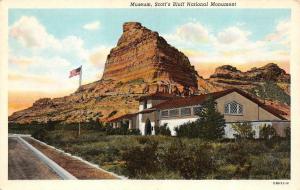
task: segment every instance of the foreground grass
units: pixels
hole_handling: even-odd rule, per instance
[[[290,143],[288,140],[278,139],[272,141],[252,140],[245,140],[237,142],[232,141],[220,142],[204,141],[200,139],[192,139],[172,137],[158,136],[145,137],[141,136],[107,136],[104,132],[93,130],[83,130],[79,137],[76,130],[54,130],[46,132],[48,133],[42,140],[49,144],[61,149],[74,155],[79,156],[93,163],[97,164],[104,169],[114,172],[118,174],[140,179],[290,179]],[[9,131],[13,133],[19,132],[22,133],[26,132],[31,133],[31,131]]]

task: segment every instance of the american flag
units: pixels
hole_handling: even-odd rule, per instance
[[[81,72],[81,67],[75,69],[70,71],[69,79],[70,77],[71,79],[71,77],[79,75]]]

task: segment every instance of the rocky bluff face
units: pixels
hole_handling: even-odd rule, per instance
[[[244,72],[242,72],[235,67],[228,65],[224,65],[217,68],[216,67],[215,73],[210,76],[210,78],[216,78],[231,79],[249,81],[257,82],[264,81],[284,82],[289,83],[290,81],[290,75],[288,74],[276,64],[272,63],[271,63],[259,68],[252,68],[251,70]]]
[[[190,63],[188,58],[181,52],[167,43],[158,33],[150,30],[136,22],[128,22],[123,25],[123,33],[118,42],[116,47],[112,49],[107,57],[103,77],[104,80],[111,79],[126,82],[138,79],[142,79],[147,83],[154,83],[159,88],[165,89],[164,85],[173,86],[171,90],[173,92],[177,90],[181,92],[185,89],[189,89],[189,91],[195,91],[197,88],[197,73],[194,68]]]

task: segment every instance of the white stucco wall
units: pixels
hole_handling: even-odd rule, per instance
[[[171,132],[172,137],[173,136],[176,136],[176,133],[175,128],[183,124],[188,122],[192,122],[197,120],[197,118],[186,118],[182,119],[175,119],[169,120],[171,119],[165,120],[161,120],[160,125],[163,125],[167,123],[169,125],[167,125]],[[252,122],[252,130],[255,131],[255,135],[254,138],[259,138],[259,134],[260,126],[264,125],[264,124],[268,125],[272,125],[272,122]],[[225,134],[224,137],[227,138],[231,139],[235,138],[234,135],[236,133],[232,127],[231,128],[232,123],[228,123],[227,125],[226,123],[224,130],[225,130]],[[152,125],[152,122],[151,123]]]
[[[255,133],[254,138],[259,138],[260,125],[261,126],[265,124],[268,125],[272,125],[272,122],[253,122],[251,123],[252,125],[252,130],[256,132]],[[235,134],[236,134],[235,130],[231,127],[233,123],[227,123],[224,129],[225,130],[225,134],[224,137],[227,138],[231,139],[235,138],[234,135]]]
[[[198,119],[195,117],[191,118],[187,118],[173,119],[164,119],[166,120],[162,119],[160,121],[160,126],[161,126],[167,123],[169,125],[167,125],[171,132],[171,135],[174,136],[176,135],[175,128],[185,123],[190,122],[196,121]]]
[[[145,127],[146,123],[142,121],[142,118],[141,120],[142,117],[139,117],[140,121],[139,125],[139,129],[142,135],[145,135]],[[152,134],[153,135],[155,135],[155,129],[154,131],[155,122],[154,121],[150,121],[151,123],[151,127],[153,127]],[[140,113],[139,115],[141,115]]]

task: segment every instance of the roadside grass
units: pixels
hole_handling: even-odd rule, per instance
[[[166,136],[107,135],[104,131],[94,130],[89,130],[83,129],[80,136],[78,136],[77,130],[56,129],[47,132],[43,139],[46,143],[61,149],[67,152],[85,159],[92,163],[97,164],[104,169],[134,179],[290,179],[290,141],[285,139],[277,139],[270,142],[266,140],[247,140],[237,141],[233,140],[213,141],[209,141],[196,138],[191,139]],[[14,129],[9,131],[15,133],[24,133],[25,131],[32,134],[34,130],[18,130]]]

